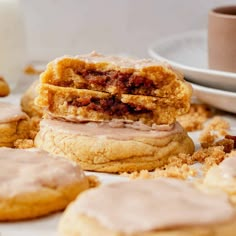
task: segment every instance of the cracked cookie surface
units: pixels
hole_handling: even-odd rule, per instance
[[[192,92],[191,86],[184,80],[182,75],[171,68],[166,64],[151,60],[140,60],[117,57],[105,56],[95,53],[74,57],[66,57],[57,59],[48,64],[46,71],[40,75],[40,80],[39,95],[36,99],[36,104],[42,108],[53,117],[59,117],[68,120],[87,120],[91,121],[110,120],[114,117],[118,119],[128,119],[145,123],[168,124],[174,123],[177,116],[186,113],[190,106],[190,99]],[[110,112],[108,108],[113,108],[113,113]]]

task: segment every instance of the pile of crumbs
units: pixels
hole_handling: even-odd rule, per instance
[[[214,111],[212,108],[205,104],[191,104],[191,105],[190,109],[188,113],[181,116],[177,118],[177,120],[181,125],[184,129],[190,132],[199,130],[203,129],[203,126],[207,119],[213,116],[214,115]]]
[[[181,153],[177,156],[170,157],[166,165],[160,168],[157,168],[153,171],[142,170],[141,172],[125,173],[121,174],[132,179],[149,179],[161,177],[168,177],[182,179],[188,179],[186,178],[197,176],[198,172],[192,165],[196,163],[200,163],[202,164],[200,168],[202,169],[203,173],[206,173],[212,166],[217,165],[224,160],[224,159],[236,154],[236,152],[234,149],[236,146],[236,136],[232,136],[228,134],[230,126],[228,122],[220,117],[216,116],[211,120],[203,130],[200,136],[199,140],[203,146],[198,150],[191,155]],[[221,136],[223,139],[218,140]]]
[[[197,175],[197,171],[193,168],[186,164],[184,164],[180,167],[170,166],[166,166],[162,169],[157,168],[153,171],[152,172],[145,170],[143,170],[139,172],[126,173],[122,173],[122,175],[130,178],[131,179],[152,179],[162,177],[168,177],[181,179],[185,179],[189,177],[190,176],[195,176]]]
[[[30,64],[26,66],[24,70],[24,73],[30,75],[37,75],[41,74],[44,70],[40,70],[35,68],[33,65]]]
[[[228,122],[222,118],[218,116],[215,116],[203,130],[203,131],[201,134],[199,139],[200,143],[205,144],[203,143],[209,144],[213,144],[216,140],[217,139],[223,136],[229,135],[228,134],[228,132],[230,128],[230,126]]]

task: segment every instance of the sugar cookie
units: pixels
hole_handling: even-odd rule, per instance
[[[85,236],[89,235],[96,236],[177,236],[198,236],[202,235],[206,236],[234,236],[236,231],[236,217],[235,210],[224,193],[218,194],[208,194],[197,189],[185,182],[173,179],[159,179],[157,180],[137,180],[106,185],[96,189],[87,191],[77,198],[65,211],[59,225],[59,232],[61,236]]]
[[[45,152],[35,149],[20,149],[0,148],[0,164],[1,168],[0,177],[0,221],[11,221],[16,220],[29,219],[49,214],[63,209],[82,191],[89,188],[89,183],[81,168],[64,159],[64,158],[52,156]]]

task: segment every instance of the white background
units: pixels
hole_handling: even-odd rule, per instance
[[[153,42],[161,38],[174,34],[196,29],[207,28],[207,15],[210,8],[220,5],[236,4],[236,0],[39,0],[21,0],[24,16],[26,29],[28,52],[28,58],[31,59],[47,60],[65,54],[74,54],[86,53],[95,50],[104,53],[124,53],[143,57],[147,57],[147,47]]]

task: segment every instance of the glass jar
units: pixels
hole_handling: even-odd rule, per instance
[[[20,0],[0,0],[0,75],[4,77],[9,84],[12,89],[16,86],[18,80],[22,74],[23,69],[25,65],[25,50],[26,46],[25,37],[25,33],[23,21],[23,17],[20,6]]]

